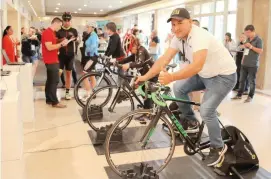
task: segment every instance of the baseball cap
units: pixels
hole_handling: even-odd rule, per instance
[[[171,16],[167,21],[168,24],[172,19],[184,20],[182,19],[190,19],[190,13],[184,8],[178,8],[174,10],[173,11],[171,14]]]
[[[88,21],[87,26],[96,28],[97,24],[96,26],[96,22],[89,22]]]

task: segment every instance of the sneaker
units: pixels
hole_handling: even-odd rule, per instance
[[[117,102],[118,104],[129,99],[129,96],[122,91],[121,91],[117,100]]]
[[[141,121],[145,121],[149,119],[147,115],[145,114],[144,114],[140,116],[135,118],[135,120]]]
[[[60,103],[59,103],[55,105],[52,105],[52,107],[57,108],[66,108],[67,106]]]
[[[65,94],[65,99],[67,100],[71,100],[71,95],[68,93]]]
[[[226,144],[223,144],[225,145],[221,148],[216,148],[218,149],[212,148],[210,148],[210,151],[208,156],[207,156],[205,161],[204,161],[207,165],[207,166],[211,167],[209,166],[214,166],[218,164],[222,160],[224,156],[227,151],[228,148]]]
[[[242,94],[245,95],[249,95],[249,93],[250,92],[246,91]]]
[[[252,98],[248,96],[246,100],[245,99],[244,103],[248,103],[252,102]]]
[[[90,95],[86,95],[82,97],[81,100],[83,102],[87,102],[88,98],[89,100]]]
[[[242,99],[242,96],[237,95],[234,97],[230,99],[234,100],[238,100]]]

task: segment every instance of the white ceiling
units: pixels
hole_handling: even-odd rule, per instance
[[[45,0],[45,5],[46,13],[58,13],[69,12],[73,13],[77,12],[79,14],[90,14],[94,15],[95,12],[98,15],[106,14],[112,11],[113,11],[144,1],[146,2],[149,0],[78,0],[74,1],[70,0]],[[81,8],[81,11],[78,9]],[[60,5],[57,4],[60,3]],[[83,6],[86,5],[88,6]],[[60,9],[55,9],[58,8]]]
[[[44,5],[44,1],[46,0],[22,0],[22,2],[24,6],[28,11],[31,14],[35,17],[35,14],[33,10],[34,8],[35,11],[38,17],[39,16],[45,16]],[[32,10],[31,6],[29,5],[32,4],[33,8]]]

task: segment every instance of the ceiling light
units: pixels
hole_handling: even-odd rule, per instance
[[[38,17],[37,14],[30,1],[28,1],[29,4],[36,17]]]
[[[81,11],[83,9],[79,8],[78,10]]]
[[[85,3],[84,7],[88,6],[86,5]]]
[[[77,13],[77,11],[73,12],[76,13]]]
[[[56,4],[59,6],[60,6],[60,3]]]
[[[58,6],[57,8],[56,6],[56,10],[59,10]]]
[[[122,3],[122,1],[119,2]]]
[[[54,12],[56,13],[59,12],[55,10]]]
[[[103,12],[103,9],[99,10],[102,12]]]
[[[97,14],[95,11],[94,14]]]
[[[112,8],[111,4],[110,6],[109,4],[109,8]]]

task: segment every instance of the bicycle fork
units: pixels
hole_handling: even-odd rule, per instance
[[[111,105],[110,106],[108,110],[109,112],[113,112],[117,102],[117,99],[119,99],[120,93],[121,88],[119,87],[115,96],[113,100]]]
[[[155,117],[151,121],[140,140],[141,146],[143,148],[145,148],[148,143],[148,142],[153,134],[155,130],[155,128],[158,123],[160,117],[162,113],[162,111],[159,111]]]

